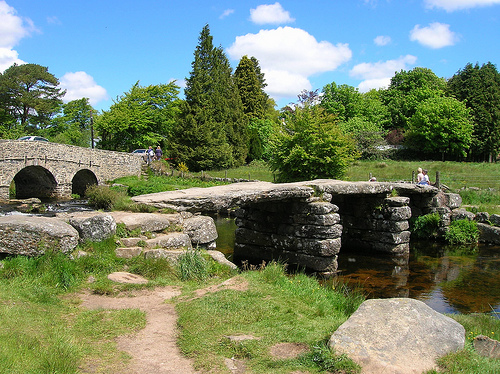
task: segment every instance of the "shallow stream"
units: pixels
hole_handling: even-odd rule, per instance
[[[369,298],[411,297],[422,301],[437,311],[443,313],[491,313],[500,317],[500,246],[479,245],[472,247],[448,246],[438,243],[421,242],[411,244],[410,256],[405,259],[377,253],[373,254],[344,251],[339,252],[339,275],[329,280],[333,286],[340,281],[352,287],[358,287]],[[216,223],[218,232],[217,249],[231,258],[234,246],[234,234],[235,226],[233,218],[216,217]]]

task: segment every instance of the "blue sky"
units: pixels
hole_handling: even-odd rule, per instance
[[[46,67],[56,76],[67,91],[64,101],[89,97],[93,106],[100,110],[107,110],[117,98],[139,81],[141,85],[160,84],[175,80],[181,88],[189,74],[200,31],[208,22],[215,45],[223,47],[234,69],[242,55],[256,56],[268,82],[267,93],[277,101],[279,107],[295,101],[299,91],[321,89],[328,83],[347,84],[365,91],[386,86],[395,71],[424,67],[431,69],[438,76],[448,78],[469,63],[500,63],[500,0],[336,0],[294,1],[164,0],[0,0],[0,72],[13,63],[35,63]]]

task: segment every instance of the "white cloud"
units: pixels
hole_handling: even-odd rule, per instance
[[[233,9],[226,9],[221,15],[220,17],[219,15],[219,19],[221,19],[225,18],[230,15],[234,13],[236,11]]]
[[[0,48],[0,72],[4,71],[15,63],[19,65],[25,64],[26,62],[18,58],[18,52],[9,48]]]
[[[379,46],[383,46],[387,45],[391,43],[391,39],[389,36],[385,36],[381,35],[379,36],[378,36],[374,39],[374,43]]]
[[[434,49],[436,49],[448,46],[454,45],[459,39],[456,33],[449,30],[450,25],[437,22],[433,22],[427,27],[420,27],[420,25],[416,25],[410,32],[410,41],[416,41],[424,46]]]
[[[289,12],[284,10],[280,3],[276,2],[275,4],[267,5],[260,5],[256,8],[250,10],[250,17],[251,21],[257,24],[277,24],[290,23],[295,21],[295,19],[291,17]]]
[[[354,66],[349,73],[351,76],[364,80],[358,85],[358,89],[362,92],[366,92],[373,88],[377,89],[389,86],[390,80],[394,75],[395,71],[406,70],[408,65],[414,65],[417,59],[417,57],[410,55],[406,55],[394,60],[381,61],[374,63],[362,63]]]
[[[83,98],[89,98],[90,105],[95,105],[99,102],[108,99],[108,97],[106,89],[100,86],[94,81],[93,77],[82,71],[77,72],[67,72],[60,80],[60,88],[68,90],[62,101],[67,102]]]
[[[18,16],[16,10],[4,1],[0,1],[0,71],[3,71],[14,63],[21,64],[25,63],[18,58],[18,53],[13,49],[15,45],[17,45],[22,38],[29,36],[34,32],[38,31],[31,20],[27,18],[22,18]]]
[[[434,8],[441,8],[449,12],[477,7],[485,6],[489,6],[497,4],[500,4],[500,0],[425,0],[424,2],[426,7],[431,9]]]
[[[235,41],[227,50],[229,56],[234,60],[238,60],[244,55],[253,56],[257,58],[266,78],[266,92],[272,96],[285,97],[295,96],[304,89],[310,88],[311,84],[308,79],[309,76],[335,70],[342,64],[350,60],[352,56],[352,52],[347,44],[338,43],[334,45],[326,41],[319,42],[311,35],[302,29],[287,27],[281,27],[271,30],[261,30],[256,34],[248,34],[236,37]]]

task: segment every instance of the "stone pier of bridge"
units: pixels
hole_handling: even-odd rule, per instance
[[[443,219],[443,224],[448,224],[451,210],[459,207],[461,203],[460,195],[445,193],[432,186],[423,186],[405,183],[369,182],[348,182],[336,180],[315,180],[295,183],[277,184],[265,182],[245,182],[207,188],[195,188],[137,196],[132,199],[137,202],[154,205],[159,208],[169,208],[179,211],[231,214],[236,217],[234,258],[249,260],[277,260],[301,266],[313,271],[329,273],[337,271],[337,258],[343,248],[389,253],[400,256],[408,256],[410,239],[409,220],[413,217],[437,211]]]

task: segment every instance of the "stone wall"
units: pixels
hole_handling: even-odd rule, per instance
[[[337,206],[328,202],[308,198],[305,202],[293,200],[274,202],[256,203],[236,211],[236,226],[234,256],[248,259],[281,260],[288,263],[299,264],[315,271],[328,272],[337,270],[337,255],[341,246],[342,227]]]
[[[0,140],[0,198],[7,199],[10,184],[21,170],[29,170],[22,182],[29,183],[31,175],[40,179],[29,188],[35,189],[37,185],[42,189],[47,188],[54,197],[67,197],[71,194],[73,179],[78,172],[83,172],[83,176],[93,174],[98,184],[124,176],[133,175],[139,175],[143,161],[141,157],[130,153],[109,151],[48,142],[32,141]],[[48,174],[46,179],[42,174]]]

